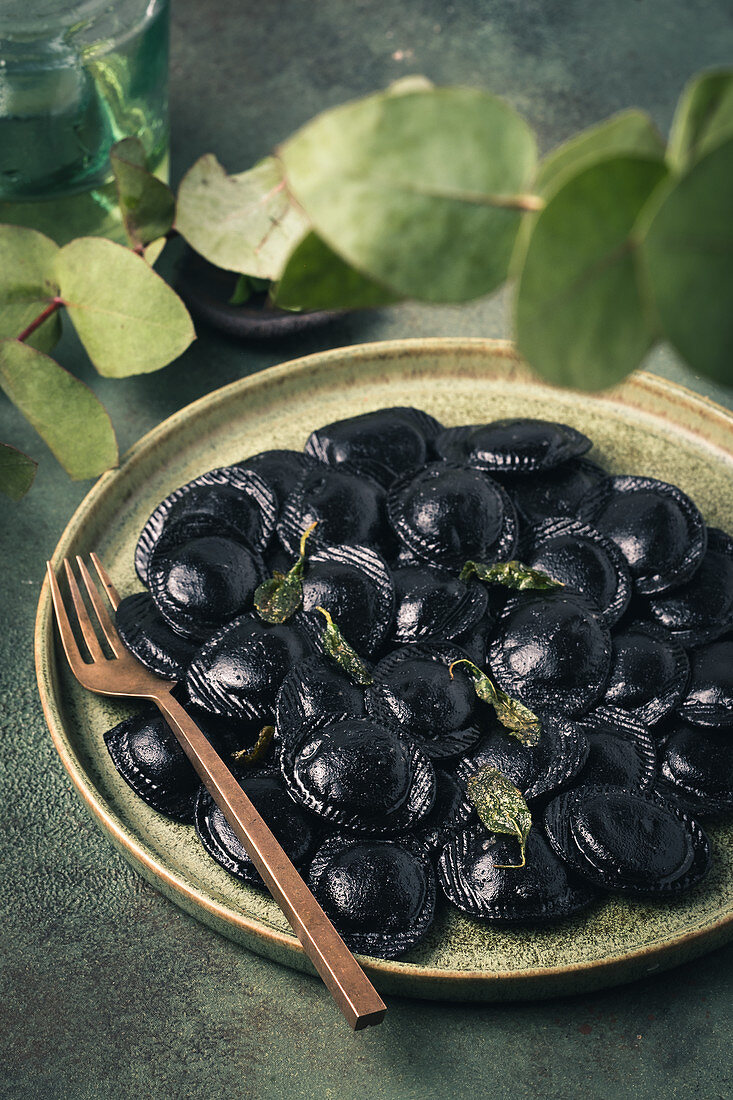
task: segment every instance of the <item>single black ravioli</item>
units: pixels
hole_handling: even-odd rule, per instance
[[[277,698],[276,721],[276,733],[280,741],[292,740],[298,737],[303,726],[328,716],[332,721],[338,718],[366,716],[364,689],[358,686],[333,663],[319,655],[302,660],[288,673],[282,684]]]
[[[449,641],[475,627],[487,612],[489,601],[488,592],[485,586],[475,581],[465,583],[446,571],[422,564],[395,569],[392,574],[395,592],[395,616],[394,639],[401,644],[423,641]]]
[[[484,562],[503,561],[511,557],[516,545],[518,524],[514,508],[504,489],[480,471],[457,463],[437,462],[403,476],[392,486],[387,499],[387,513],[394,532],[415,554],[429,562],[448,568],[460,569],[468,559]]]
[[[667,723],[667,736],[660,750],[660,789],[664,794],[677,796],[683,805],[700,814],[716,814],[733,810],[733,732],[729,729],[716,730],[712,729],[704,730],[676,718]]]
[[[577,715],[589,710],[603,693],[610,668],[611,645],[609,632],[598,614],[579,596],[558,590],[539,593],[523,593],[509,600],[499,620],[489,650],[489,668],[497,683],[503,690],[540,714]]]
[[[185,638],[172,629],[160,614],[148,592],[138,592],[122,599],[115,612],[115,625],[124,644],[147,669],[167,680],[179,680],[183,678],[187,667],[197,649],[196,643]]]
[[[435,876],[431,860],[426,851],[410,837],[385,840],[337,835],[328,839],[316,853],[310,867],[309,884],[315,896],[351,950],[382,958],[392,958],[403,954],[424,936],[433,921],[436,896]]]
[[[690,498],[677,487],[653,478],[629,476],[609,477],[587,495],[578,508],[579,515],[616,543],[626,559],[637,591],[643,594],[657,593],[680,584],[692,576],[699,566],[707,546],[707,529],[699,511]]]
[[[431,456],[430,442],[443,429],[438,421],[421,410],[409,407],[395,407],[381,409],[331,423],[314,431],[306,442],[305,452],[324,463],[335,466],[347,462],[354,470],[372,477],[387,488],[397,476],[408,470],[424,465]]]
[[[466,826],[476,816],[473,804],[469,801],[462,785],[454,775],[443,768],[434,765],[436,780],[436,790],[435,801],[432,809],[413,831],[417,839],[429,850],[439,852],[447,841],[459,830]]]
[[[691,669],[687,689],[679,704],[679,713],[687,721],[703,727],[733,727],[733,640],[724,640],[695,649],[690,656]]]
[[[393,624],[395,604],[394,586],[389,568],[381,555],[367,547],[353,546],[330,546],[307,557],[302,584],[303,592],[303,610],[313,611],[320,606],[328,611],[351,646],[361,655],[372,656],[388,636]]]
[[[530,477],[526,474],[494,474],[508,493],[522,522],[532,525],[557,516],[576,517],[578,506],[583,498],[608,475],[604,469],[588,459],[579,458],[570,460],[546,472],[535,472]]]
[[[527,838],[525,867],[518,867],[520,852],[516,839],[489,832],[483,825],[476,825],[461,831],[446,844],[441,853],[438,866],[438,880],[448,900],[460,910],[475,919],[505,924],[545,923],[569,916],[590,904],[598,895],[598,891],[579,878],[553,853],[540,827],[533,825]]]
[[[653,786],[657,772],[657,757],[654,741],[642,722],[621,710],[608,707],[599,707],[577,721],[587,740],[589,748],[588,760],[574,779],[575,785],[590,786],[594,785],[617,786],[631,790],[648,790]]]
[[[685,583],[649,599],[648,608],[654,619],[662,624],[684,647],[693,647],[714,641],[733,627],[733,538],[718,529],[710,528],[708,532],[707,551],[693,576]]]
[[[483,470],[522,472],[546,471],[587,452],[592,446],[591,439],[565,424],[530,418],[508,418],[481,425],[473,425],[449,428],[440,434],[435,441],[436,450],[445,460],[464,463]]]
[[[386,495],[382,486],[372,479],[355,473],[345,467],[333,468],[323,465],[307,471],[291,494],[285,499],[277,526],[278,537],[289,553],[297,557],[301,537],[307,528],[317,522],[316,526],[309,538],[309,549],[330,545],[361,545],[381,550],[393,539],[387,527],[385,507]]]
[[[624,630],[620,630],[612,636],[611,666],[603,703],[621,708],[644,723],[654,724],[674,709],[682,697],[688,680],[689,666],[688,658],[683,648],[663,626],[652,622],[634,622]]]
[[[275,449],[262,452],[248,458],[237,464],[239,469],[253,470],[264,481],[275,497],[279,511],[287,497],[295,488],[304,475],[310,470],[317,468],[317,461],[302,452],[284,449]]]

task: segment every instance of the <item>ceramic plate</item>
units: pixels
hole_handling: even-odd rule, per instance
[[[120,469],[102,476],[74,515],[55,552],[56,563],[63,556],[97,550],[123,595],[140,588],[133,571],[133,549],[140,529],[155,505],[172,489],[205,471],[269,448],[301,448],[312,429],[335,419],[389,405],[416,405],[450,425],[520,415],[558,419],[579,428],[596,442],[592,456],[611,470],[657,477],[677,484],[692,496],[709,522],[733,531],[733,415],[698,396],[652,375],[638,374],[617,389],[596,397],[553,389],[531,378],[505,343],[479,340],[414,340],[361,346],[314,355],[249,377],[203,398],[161,424],[132,449]],[[716,860],[708,881],[679,901],[650,903],[613,898],[577,918],[544,930],[508,930],[477,924],[453,912],[442,912],[427,940],[399,961],[366,960],[365,967],[381,991],[433,998],[500,1000],[553,995],[616,984],[682,962],[733,938],[733,824],[710,828]],[[91,695],[77,686],[56,647],[47,585],[40,598],[36,635],[36,657],[40,692],[51,734],[62,761],[89,810],[128,860],[157,888],[191,914],[251,950],[300,970],[311,966],[276,905],[267,897],[230,877],[201,850],[192,828],[169,822],[138,800],[113,768],[101,739],[104,731],[134,709]]]

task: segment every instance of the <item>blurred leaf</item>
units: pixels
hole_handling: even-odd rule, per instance
[[[691,81],[683,91],[677,106],[670,133],[668,153],[668,162],[673,171],[682,172],[724,140],[733,135],[733,72],[726,70],[704,73]]]
[[[140,257],[125,247],[104,239],[87,237],[74,240],[59,251],[56,263],[56,272],[69,315],[86,350],[98,371],[105,376],[119,377],[158,370],[179,356],[195,337],[191,319],[180,298]]]
[[[526,123],[507,105],[487,93],[467,88],[436,88],[397,95],[382,93],[323,113],[294,135],[279,150],[289,188],[310,219],[316,234],[350,266],[401,296],[436,301],[461,301],[487,293],[503,282],[520,218],[517,208],[536,165],[535,138]]]
[[[145,151],[141,141],[135,137],[130,137],[118,142],[111,148],[110,161],[115,178],[121,214],[127,235],[132,245],[146,245],[155,240],[166,235],[172,226],[175,214],[175,199],[171,189],[148,170]]]
[[[31,458],[11,445],[0,443],[0,491],[14,501],[20,500],[30,488],[34,480],[38,464]]]
[[[282,308],[294,310],[345,309],[368,308],[391,304],[399,300],[398,296],[358,272],[330,249],[320,237],[311,232],[307,234],[297,246],[289,258],[275,292],[274,304]]]
[[[59,292],[53,272],[58,246],[46,236],[31,229],[8,225],[0,225],[0,255],[2,259],[0,266],[0,338],[14,338],[21,334]],[[60,315],[57,311],[42,324],[27,340],[30,345],[45,351],[51,350],[60,337],[61,329]]]
[[[83,383],[41,352],[15,340],[1,340],[0,345],[0,386],[44,440],[73,479],[83,479],[96,476],[119,461],[115,435],[108,415],[94,393]]]
[[[250,298],[253,292],[253,287],[249,276],[239,274],[234,291],[228,301],[232,305],[240,305],[246,303]]]
[[[165,236],[152,241],[143,250],[143,257],[150,267],[153,267],[161,254],[167,242]]]
[[[175,226],[192,248],[210,262],[221,268],[272,280],[278,278],[289,253],[308,228],[306,219],[293,204],[285,188],[281,165],[272,157],[268,157],[250,170],[236,175],[229,175],[213,155],[208,154],[197,161],[183,178],[179,188]]]
[[[637,243],[632,234],[641,208],[667,174],[663,162],[627,156],[621,156],[588,166],[560,186],[536,220],[517,289],[515,304],[515,326],[519,351],[536,371],[553,383],[591,390],[611,386],[637,367],[655,338],[649,307],[642,299],[637,279]]]
[[[719,145],[692,166],[685,176],[672,180],[657,203],[656,196],[651,200],[646,237],[642,243],[641,254],[649,285],[665,335],[693,370],[730,385],[733,379],[733,138]]]

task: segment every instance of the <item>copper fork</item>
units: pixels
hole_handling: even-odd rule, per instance
[[[85,688],[102,695],[140,698],[152,701],[160,710],[201,779],[246,850],[274,899],[278,902],[309,957],[351,1027],[356,1030],[381,1023],[387,1008],[275,837],[222,759],[171,692],[176,685],[151,673],[124,647],[103,599],[83,559],[77,556],[78,570],[102,634],[113,656],[106,655],[68,560],[63,562],[79,629],[90,658],[85,660],[75,636],[51,562],[46,564],[59,633],[72,673]],[[120,598],[96,553],[90,554],[91,561],[112,608],[116,608]]]

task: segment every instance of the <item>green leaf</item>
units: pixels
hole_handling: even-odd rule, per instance
[[[95,394],[83,383],[42,352],[16,340],[1,340],[0,345],[0,386],[44,440],[71,477],[78,480],[94,477],[118,463],[117,444],[109,416]]]
[[[304,570],[306,550],[306,541],[319,522],[315,520],[303,533],[300,540],[300,556],[286,575],[276,570],[272,577],[261,583],[255,591],[254,604],[257,613],[264,622],[271,624],[283,623],[293,616],[302,604],[303,594],[302,582]]]
[[[485,92],[467,88],[434,88],[399,94],[382,93],[324,112],[295,134],[279,150],[289,188],[323,241],[349,265],[399,296],[450,302],[471,299],[495,289],[505,278],[527,184],[533,174],[536,158],[535,138],[527,125],[507,104]]]
[[[165,236],[152,241],[143,250],[143,257],[150,267],[153,267],[163,250],[167,242]]]
[[[232,754],[232,759],[236,762],[241,765],[251,766],[261,761],[266,754],[273,740],[275,732],[275,727],[271,725],[266,725],[261,730],[255,743],[252,747],[239,750]]]
[[[367,665],[345,639],[337,625],[327,610],[320,606],[315,609],[322,614],[326,620],[326,626],[321,637],[322,642],[327,653],[357,685],[367,686],[374,681]]]
[[[30,488],[36,475],[37,463],[27,455],[9,444],[0,443],[0,491],[14,501],[20,500]]]
[[[399,300],[398,296],[357,271],[342,259],[316,234],[311,232],[306,235],[289,257],[275,293],[274,304],[282,308],[293,310],[347,309],[370,308],[392,304]]]
[[[287,257],[308,228],[307,221],[291,200],[285,188],[281,166],[275,158],[269,156],[247,172],[229,176],[213,155],[209,154],[199,159],[184,177],[179,187],[175,227],[195,251],[220,268],[271,280],[279,278]]]
[[[451,663],[449,667],[449,675],[453,679],[453,669],[459,665],[465,665],[469,676],[473,681],[476,694],[479,699],[493,707],[498,720],[512,736],[527,746],[536,746],[539,742],[542,726],[538,716],[518,700],[511,697],[495,685],[489,677],[471,661],[467,659],[460,659]]]
[[[723,141],[733,135],[733,73],[729,69],[704,73],[692,80],[683,91],[677,106],[670,133],[668,153],[668,162],[673,171],[681,173]]]
[[[651,201],[650,220],[641,251],[646,278],[665,335],[692,369],[727,385],[733,382],[733,139],[728,139],[694,164],[686,175],[670,182],[655,211],[655,198]]]
[[[520,791],[495,768],[487,764],[467,780],[467,796],[477,810],[479,818],[489,831],[516,836],[520,844],[521,854],[521,862],[517,865],[494,865],[504,869],[518,869],[526,865],[526,843],[532,824],[531,814]]]
[[[180,298],[141,258],[125,247],[101,238],[79,238],[64,246],[57,255],[56,273],[69,315],[86,350],[98,371],[105,376],[120,377],[158,370],[179,356],[195,337],[191,319]]]
[[[133,246],[140,245],[144,246],[161,237],[165,237],[172,226],[175,214],[175,198],[169,187],[148,170],[145,151],[141,141],[135,137],[130,137],[118,142],[111,148],[110,161],[115,178],[121,215],[128,238]]]
[[[621,156],[593,164],[564,182],[549,200],[534,226],[517,289],[514,310],[516,335],[519,351],[539,374],[556,384],[591,390],[611,386],[637,367],[656,336],[648,304],[642,297],[637,278],[637,243],[633,230],[642,207],[667,173],[662,163],[644,158]]]
[[[535,569],[515,560],[488,565],[471,561],[465,563],[459,575],[460,580],[465,581],[475,574],[483,583],[496,583],[512,589],[525,590],[547,590],[565,586],[564,583],[556,580],[543,570]]]
[[[21,334],[29,325],[60,292],[53,270],[58,247],[52,240],[35,230],[9,225],[0,225],[0,255],[2,259],[0,266],[0,338],[14,338]],[[60,316],[57,310],[28,338],[29,345],[49,352],[59,339],[61,332]]]

